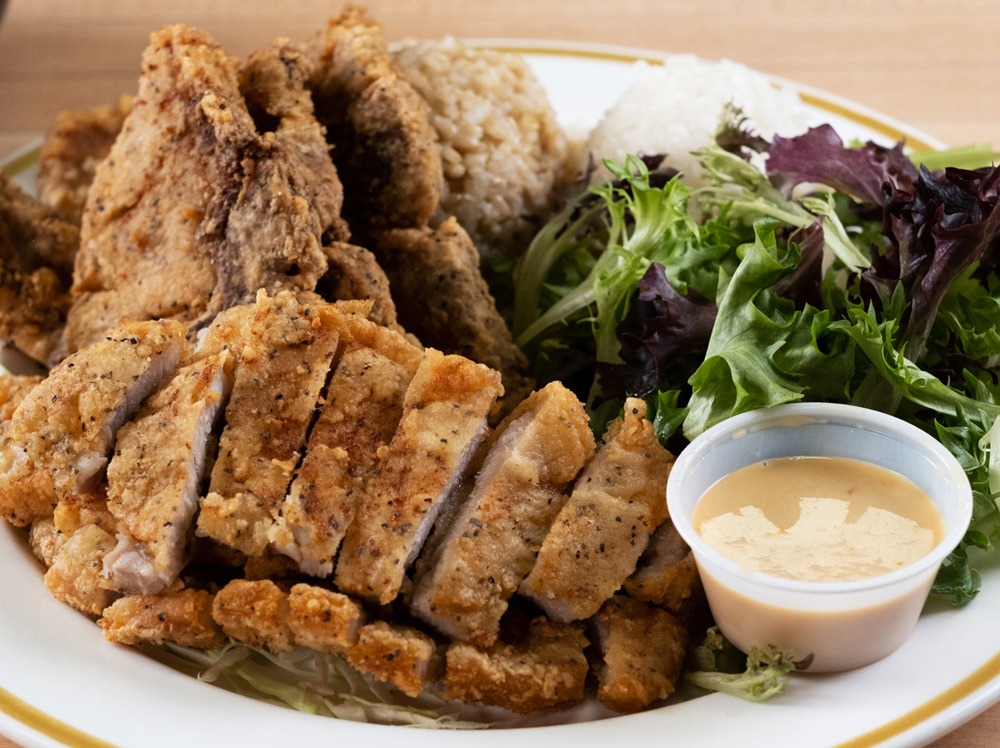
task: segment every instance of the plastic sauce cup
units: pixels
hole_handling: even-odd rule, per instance
[[[972,496],[968,479],[958,462],[936,439],[900,419],[872,410],[847,405],[798,402],[734,416],[702,433],[680,454],[668,478],[667,503],[674,526],[693,551],[712,614],[722,633],[742,651],[773,644],[798,662],[811,656],[809,672],[832,672],[852,669],[877,661],[899,647],[913,632],[940,564],[958,544],[968,528],[972,513]],[[690,524],[696,503],[710,486],[729,473],[762,460],[795,456],[827,456],[862,460],[892,470],[912,480],[938,507],[944,526],[944,537],[928,554],[906,566],[884,574],[854,581],[808,582],[745,571],[738,563],[708,546]]]

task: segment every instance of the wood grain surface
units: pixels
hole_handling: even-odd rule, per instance
[[[370,0],[367,5],[392,39],[437,37],[554,39],[627,46],[737,60],[760,70],[830,91],[887,114],[949,144],[1000,143],[1000,3],[991,0],[558,0]],[[165,24],[182,21],[203,28],[233,54],[242,55],[280,35],[294,39],[306,36],[339,8],[339,0],[23,0],[10,0],[0,30],[0,156],[38,139],[61,109],[106,103],[135,88],[140,56],[150,32]],[[933,744],[936,748],[987,748],[1000,745],[1000,706],[990,709]],[[14,748],[16,744],[0,736],[0,748]]]

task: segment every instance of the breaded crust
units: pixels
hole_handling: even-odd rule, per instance
[[[84,613],[98,615],[114,600],[114,593],[104,588],[101,582],[101,568],[104,555],[114,547],[114,537],[95,525],[88,525],[74,532],[59,548],[55,553],[52,564],[44,576],[44,583],[55,598]]]
[[[553,618],[562,621],[586,619],[596,613],[604,601],[617,591],[634,570],[652,532],[666,517],[666,483],[674,458],[657,440],[651,422],[645,418],[646,403],[637,397],[626,400],[624,417],[610,426],[597,453],[580,478],[541,546],[535,565],[521,587],[521,592],[531,598]]]
[[[329,384],[325,404],[310,434],[303,461],[280,509],[281,513],[268,535],[272,548],[297,560],[302,571],[323,578],[331,574],[338,549],[355,515],[358,502],[362,500],[379,451],[392,439],[402,415],[406,390],[416,371],[420,355],[408,365],[398,363],[371,348],[353,345],[342,354]]]
[[[527,375],[527,359],[515,343],[481,272],[478,251],[465,231],[454,218],[449,218],[435,229],[427,227],[392,230],[375,235],[372,246],[378,260],[387,275],[399,315],[408,330],[419,338],[424,345],[467,357],[501,372],[508,411],[530,393],[534,383]]]
[[[48,516],[59,498],[88,491],[100,480],[117,430],[159,382],[172,374],[185,348],[185,327],[175,322],[125,323],[98,343],[65,360],[25,396],[8,423],[6,443],[0,463],[0,516],[21,527],[37,518]]]
[[[185,561],[190,528],[197,508],[200,484],[208,458],[209,443],[213,425],[231,386],[233,356],[227,350],[182,366],[171,380],[149,398],[135,418],[120,429],[113,456],[108,467],[108,508],[117,520],[118,546],[105,560],[105,570],[117,590],[138,594],[155,594],[175,581]]]
[[[536,618],[531,623],[524,641],[513,643],[498,642],[484,651],[463,643],[451,643],[446,654],[445,694],[447,698],[469,703],[478,703],[505,708],[516,713],[525,714],[577,702],[584,698],[588,666],[584,651],[588,641],[578,626],[570,624],[557,624],[542,618]]]
[[[605,603],[596,617],[595,623],[602,652],[602,665],[597,669],[599,682],[598,697],[602,704],[615,711],[627,713],[639,711],[658,699],[663,699],[673,693],[682,669],[689,635],[682,624],[667,611],[624,596],[615,596]]]
[[[36,362],[46,363],[59,341],[71,302],[69,293],[74,260],[80,244],[79,228],[55,209],[42,203],[21,190],[6,176],[0,173],[0,339],[8,341]]]
[[[499,374],[483,365],[428,349],[406,392],[402,417],[391,442],[380,450],[379,464],[345,537],[336,570],[335,583],[342,591],[384,604],[394,600],[401,588],[406,570],[420,550],[440,509],[459,480],[486,430],[487,417],[502,389]]]
[[[654,533],[634,573],[625,581],[623,588],[626,593],[635,598],[663,607],[685,622],[699,613],[705,603],[703,590],[693,553],[668,519]]]
[[[272,298],[261,292],[256,303],[251,331],[238,354],[235,378],[207,494],[201,501],[197,525],[198,532],[250,555],[260,555],[267,548],[269,531],[278,513],[304,448],[308,431],[340,338],[332,314],[325,304],[300,303],[291,292],[282,292]]]
[[[337,655],[343,655],[357,642],[359,630],[365,619],[365,613],[359,604],[345,595],[313,585],[301,583],[293,586],[288,595],[288,611],[287,623],[294,644]]]
[[[583,404],[563,385],[555,381],[526,398],[490,435],[490,445],[470,496],[449,529],[429,569],[416,581],[411,610],[449,637],[483,646],[491,645],[498,635],[500,619],[525,576],[530,572],[544,537],[567,497],[564,490],[594,454],[594,440]]]
[[[381,25],[369,18],[364,8],[349,4],[306,44],[313,66],[308,83],[316,105],[317,118],[327,128],[329,141],[335,146],[333,156],[345,185],[345,215],[354,231],[368,227],[401,227],[425,225],[437,208],[444,181],[436,134],[430,123],[428,105],[391,62]]]
[[[286,593],[271,580],[233,580],[216,593],[211,610],[212,618],[232,641],[256,648],[265,648],[274,653],[291,651],[294,647],[287,623],[289,608]]]
[[[331,158],[324,129],[315,118],[312,97],[306,86],[310,64],[300,46],[281,37],[268,46],[251,54],[241,65],[238,73],[239,87],[260,136],[272,134],[287,154],[290,176],[301,193],[318,216],[323,244],[349,239],[349,228],[341,216],[344,195],[339,176]]]
[[[369,674],[379,681],[390,683],[409,696],[417,696],[431,684],[434,671],[436,645],[433,639],[415,628],[390,624],[384,621],[375,621],[360,628],[357,642],[347,652],[348,662],[359,671]]]
[[[86,202],[89,187],[93,180],[98,164],[106,157],[134,103],[133,96],[123,95],[116,104],[95,106],[90,108],[68,110],[58,113],[42,144],[39,154],[36,184],[39,200],[56,209],[68,219],[79,225]]]
[[[258,290],[311,290],[326,269],[319,213],[310,205],[301,170],[275,133],[258,133],[240,92],[235,61],[203,33],[179,24],[154,33],[144,54],[138,96],[107,158],[98,166],[81,223],[81,250],[76,257],[72,291],[75,296],[61,343],[63,354],[91,343],[121,319],[178,318],[186,323],[203,324],[223,308],[251,301]]]
[[[208,591],[189,588],[157,595],[133,595],[120,598],[104,609],[102,618],[98,622],[107,640],[127,645],[153,644],[158,645],[171,642],[183,647],[190,647],[206,650],[220,646],[224,640],[222,632],[211,616],[213,597]]]

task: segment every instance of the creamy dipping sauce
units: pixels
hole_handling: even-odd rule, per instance
[[[944,536],[944,524],[939,510],[925,492],[905,477],[880,466],[854,459],[823,457],[788,457],[764,460],[733,472],[713,484],[696,503],[691,520],[693,527],[713,549],[740,564],[744,570],[802,581],[826,582],[855,580],[880,575],[910,564],[930,552]]]

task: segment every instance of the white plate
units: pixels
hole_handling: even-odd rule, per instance
[[[312,716],[249,700],[197,681],[150,660],[131,649],[107,644],[93,622],[51,598],[41,581],[42,569],[27,550],[22,533],[0,522],[0,730],[26,746],[139,746],[171,748],[184,744],[254,747],[281,745],[395,745],[412,747],[491,746],[603,746],[617,742],[636,747],[674,745],[727,748],[754,735],[773,748],[819,746],[913,746],[932,740],[1000,700],[1000,567],[983,568],[984,590],[979,599],[959,611],[938,603],[929,604],[913,637],[897,653],[864,669],[840,675],[797,677],[788,693],[762,706],[716,694],[640,714],[581,724],[470,733],[365,725]],[[630,65],[637,59],[656,60],[657,53],[503,40],[492,45],[526,52],[565,121],[580,125],[593,124],[627,84]],[[890,143],[904,136],[915,149],[934,147],[936,141],[895,121],[822,92],[800,88],[818,122],[831,122],[845,138],[871,138]],[[30,185],[33,155],[30,151],[6,167]]]

